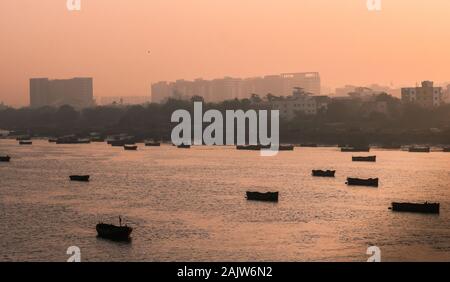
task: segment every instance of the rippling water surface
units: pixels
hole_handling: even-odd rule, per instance
[[[395,151],[371,150],[379,158],[377,163],[351,163],[352,153],[340,153],[337,148],[298,148],[293,152],[282,152],[276,157],[260,157],[258,152],[237,151],[232,147],[194,147],[188,150],[166,145],[159,147],[144,147],[141,143],[137,151],[128,151],[102,143],[85,145],[57,145],[35,139],[32,146],[19,146],[14,140],[0,140],[0,155],[9,154],[14,159],[9,163],[0,163],[0,261],[67,261],[66,249],[70,246],[80,246],[82,261],[367,261],[366,249],[373,245],[380,247],[383,261],[450,261],[450,154],[438,152],[426,154]],[[96,238],[95,225],[100,221],[117,223],[119,214],[134,228],[132,243],[116,243]],[[428,215],[391,212],[388,208],[392,201],[441,202],[441,215]],[[245,201],[246,190],[281,192],[278,204]],[[344,182],[347,176],[362,177],[380,177],[380,188],[347,187]],[[337,169],[336,179],[311,178],[311,169]],[[70,174],[91,174],[91,183],[74,183],[67,180]]]

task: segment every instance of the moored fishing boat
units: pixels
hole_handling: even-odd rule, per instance
[[[419,147],[413,146],[409,148],[408,151],[411,152],[428,153],[431,151],[430,147]]]
[[[310,147],[314,148],[319,146],[318,145],[314,143],[304,143],[299,145],[301,146],[299,147]]]
[[[182,145],[178,145],[177,148],[184,149],[190,149],[191,147],[191,145],[181,144]]]
[[[343,147],[342,149],[341,147],[341,152],[368,152],[370,151],[370,147]]]
[[[294,151],[294,146],[292,145],[279,145],[279,146],[278,150],[281,151]]]
[[[69,177],[71,181],[88,182],[90,178],[90,176],[88,175],[73,175],[69,176]]]
[[[443,150],[443,152],[450,152],[450,147],[444,147]]]
[[[146,141],[145,144],[145,146],[152,147],[157,147],[161,146],[161,143],[160,142],[150,141]]]
[[[19,145],[32,145],[32,141],[30,140],[20,140],[19,143]]]
[[[118,226],[111,224],[99,223],[96,225],[96,229],[98,236],[99,237],[115,241],[128,241],[131,239],[130,236],[133,230],[133,228],[126,225],[122,226],[121,222],[121,218],[119,217],[120,224]]]
[[[269,145],[239,145],[235,148],[238,150],[247,150],[258,151],[264,149],[269,149],[272,147]]]
[[[353,156],[352,159],[353,162],[376,162],[376,156]]]
[[[124,146],[124,150],[128,150],[135,151],[138,149],[138,146],[134,145],[124,145],[123,148]]]
[[[279,202],[278,201],[279,192],[268,192],[264,193],[258,192],[252,192],[248,191],[246,192],[247,200],[256,201]]]
[[[363,186],[378,187],[379,183],[379,179],[377,178],[362,179],[358,178],[352,178],[348,177],[347,180],[346,184],[352,186]]]
[[[335,170],[313,170],[312,172],[312,176],[319,177],[335,177]]]
[[[0,156],[0,162],[10,162],[11,157],[7,155],[5,156]]]
[[[392,211],[405,212],[428,213],[439,214],[440,210],[440,204],[438,203],[427,203],[429,202],[421,203],[405,203],[393,202],[391,207]]]

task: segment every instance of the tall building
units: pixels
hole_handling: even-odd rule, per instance
[[[206,101],[215,102],[238,98],[247,98],[254,94],[264,96],[269,93],[278,96],[287,96],[291,95],[292,89],[297,87],[301,88],[306,92],[315,95],[320,95],[321,83],[319,73],[313,72],[311,73],[287,73],[279,75],[270,75],[262,77],[254,77],[245,79],[228,77],[211,80],[196,79],[195,81],[178,80],[174,82],[159,82],[152,85],[152,102],[160,103],[170,98],[188,99],[193,96],[202,96]]]
[[[30,107],[35,108],[46,106],[56,106],[69,105],[78,108],[83,108],[91,106],[94,104],[93,93],[93,78],[80,78],[50,80],[47,78],[36,78],[30,79]]]
[[[444,102],[442,88],[440,87],[434,87],[432,81],[423,81],[421,87],[402,88],[402,102],[416,104],[427,108],[431,108],[439,106]]]

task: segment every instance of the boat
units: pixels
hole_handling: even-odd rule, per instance
[[[98,136],[93,136],[95,137],[91,137],[90,140],[92,142],[104,142],[105,140],[105,138]]]
[[[133,228],[126,225],[122,227],[121,222],[119,226],[117,226],[112,224],[98,223],[96,226],[96,230],[99,237],[115,241],[128,241],[131,239],[130,236],[133,230]]]
[[[300,144],[300,147],[314,147],[312,148],[318,147],[318,145],[314,143],[303,143],[305,144]]]
[[[368,152],[370,151],[370,147],[342,147],[341,150],[341,152]]]
[[[20,140],[19,143],[19,145],[32,145],[32,141],[30,140]]]
[[[89,175],[71,175],[70,178],[71,181],[88,182],[90,177]]]
[[[428,213],[439,214],[440,210],[440,204],[438,203],[427,203],[429,202],[421,203],[403,203],[393,202],[392,205],[391,210],[401,212],[411,212],[424,213]]]
[[[88,144],[91,142],[90,139],[81,139],[74,137],[76,136],[71,135],[69,136],[61,137],[56,139],[56,144]]]
[[[321,170],[313,170],[312,172],[312,176],[319,177],[335,177],[335,170],[325,170],[327,171]]]
[[[417,147],[413,146],[408,149],[409,152],[414,152],[429,153],[431,151],[430,147]]]
[[[11,158],[9,158],[11,157],[7,155],[5,156],[0,156],[0,162],[9,162]]]
[[[444,147],[443,150],[443,152],[450,152],[450,147]]]
[[[58,139],[56,138],[49,138],[48,141],[50,143],[56,143]]]
[[[365,186],[378,187],[379,183],[379,179],[377,178],[362,179],[358,178],[352,178],[348,177],[347,180],[346,184],[352,186]]]
[[[180,144],[182,145],[178,145],[177,148],[186,149],[190,149],[191,147],[191,145],[190,145]]]
[[[397,145],[393,144],[395,145],[385,145],[381,146],[381,149],[390,150],[398,150],[402,148],[402,146],[401,145]]]
[[[265,193],[255,192],[250,192],[248,191],[246,192],[247,200],[256,201],[279,202],[278,201],[278,197],[279,193],[277,192],[269,192]]]
[[[147,141],[146,143],[145,141],[145,146],[150,147],[157,147],[161,146],[161,143],[159,142]]]
[[[124,150],[131,150],[136,151],[138,148],[138,146],[134,145],[124,145],[123,148],[124,146]]]
[[[294,146],[292,145],[279,145],[279,146],[278,150],[281,151],[294,151]]]
[[[376,156],[365,156],[367,157],[361,156],[353,156],[352,159],[353,162],[376,162]]]
[[[270,149],[271,147],[271,145],[239,145],[235,148],[238,150],[246,150],[259,151],[263,149]]]

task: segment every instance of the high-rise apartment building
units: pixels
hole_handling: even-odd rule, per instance
[[[207,81],[209,80],[198,79],[193,81],[179,80],[172,82],[159,82],[152,85],[152,102],[162,103],[169,98],[175,98],[188,99],[193,96],[201,96],[207,101],[212,102],[216,102],[238,98],[248,98],[253,94],[257,94],[263,96],[270,94],[278,96],[289,96],[294,88],[301,88],[306,92],[315,95],[320,95],[321,84],[319,72],[311,73],[287,73],[279,75],[271,75],[260,77],[247,78],[245,79],[228,77]]]
[[[94,104],[93,93],[93,78],[80,78],[50,80],[47,78],[36,78],[30,79],[30,107],[35,108],[46,106],[56,106],[69,105],[78,108],[83,108],[91,106]]]

